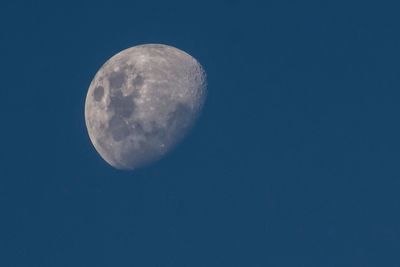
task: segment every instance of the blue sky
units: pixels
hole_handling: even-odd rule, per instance
[[[400,131],[398,116],[400,43],[398,4],[349,1],[325,3],[318,1],[237,1],[64,1],[3,1],[0,5],[0,37],[2,81],[0,115],[2,121],[0,183],[0,266],[10,267],[163,266],[219,267],[310,266],[400,266],[400,173],[399,169]],[[199,60],[207,72],[208,94],[203,113],[192,132],[176,150],[152,166],[132,172],[122,172],[109,167],[98,155],[89,140],[84,123],[84,101],[90,81],[103,62],[122,49],[144,43],[164,43],[185,50]]]

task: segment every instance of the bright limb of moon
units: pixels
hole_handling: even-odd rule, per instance
[[[203,68],[197,60],[185,52],[174,47],[160,44],[146,44],[132,47],[122,51],[111,58],[101,67],[90,84],[85,103],[85,120],[89,136],[96,150],[104,160],[114,167],[120,169],[134,169],[151,163],[159,159],[176,146],[185,136],[200,114],[206,95],[206,76]]]

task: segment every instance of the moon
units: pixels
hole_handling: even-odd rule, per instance
[[[201,112],[206,96],[206,74],[200,63],[194,58],[185,52],[174,47],[161,44],[145,44],[132,47],[122,51],[112,57],[98,70],[89,87],[85,103],[85,120],[89,137],[95,148],[102,158],[112,166],[118,169],[131,170],[145,166],[158,160],[174,148],[187,134]]]

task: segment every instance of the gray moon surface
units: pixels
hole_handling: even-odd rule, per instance
[[[122,51],[112,57],[98,70],[89,87],[85,104],[85,120],[89,136],[96,150],[105,161],[117,169],[125,169],[130,170],[145,166],[156,161],[173,149],[187,134],[199,115],[206,97],[206,76],[203,68],[197,60],[185,52],[174,47],[160,44],[145,44],[132,47]]]

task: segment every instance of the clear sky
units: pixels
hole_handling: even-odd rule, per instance
[[[398,5],[371,1],[118,1],[9,1],[0,3],[1,88],[0,93],[1,145],[0,156],[0,267],[266,267],[400,266],[400,186],[399,151],[400,45]],[[95,73],[106,60],[123,49],[143,43],[161,43],[174,46],[191,54],[204,66],[208,76],[208,94],[203,113],[192,132],[179,147],[162,160],[145,169],[129,172],[115,170],[100,158],[88,138],[84,121],[84,102],[88,87]]]

